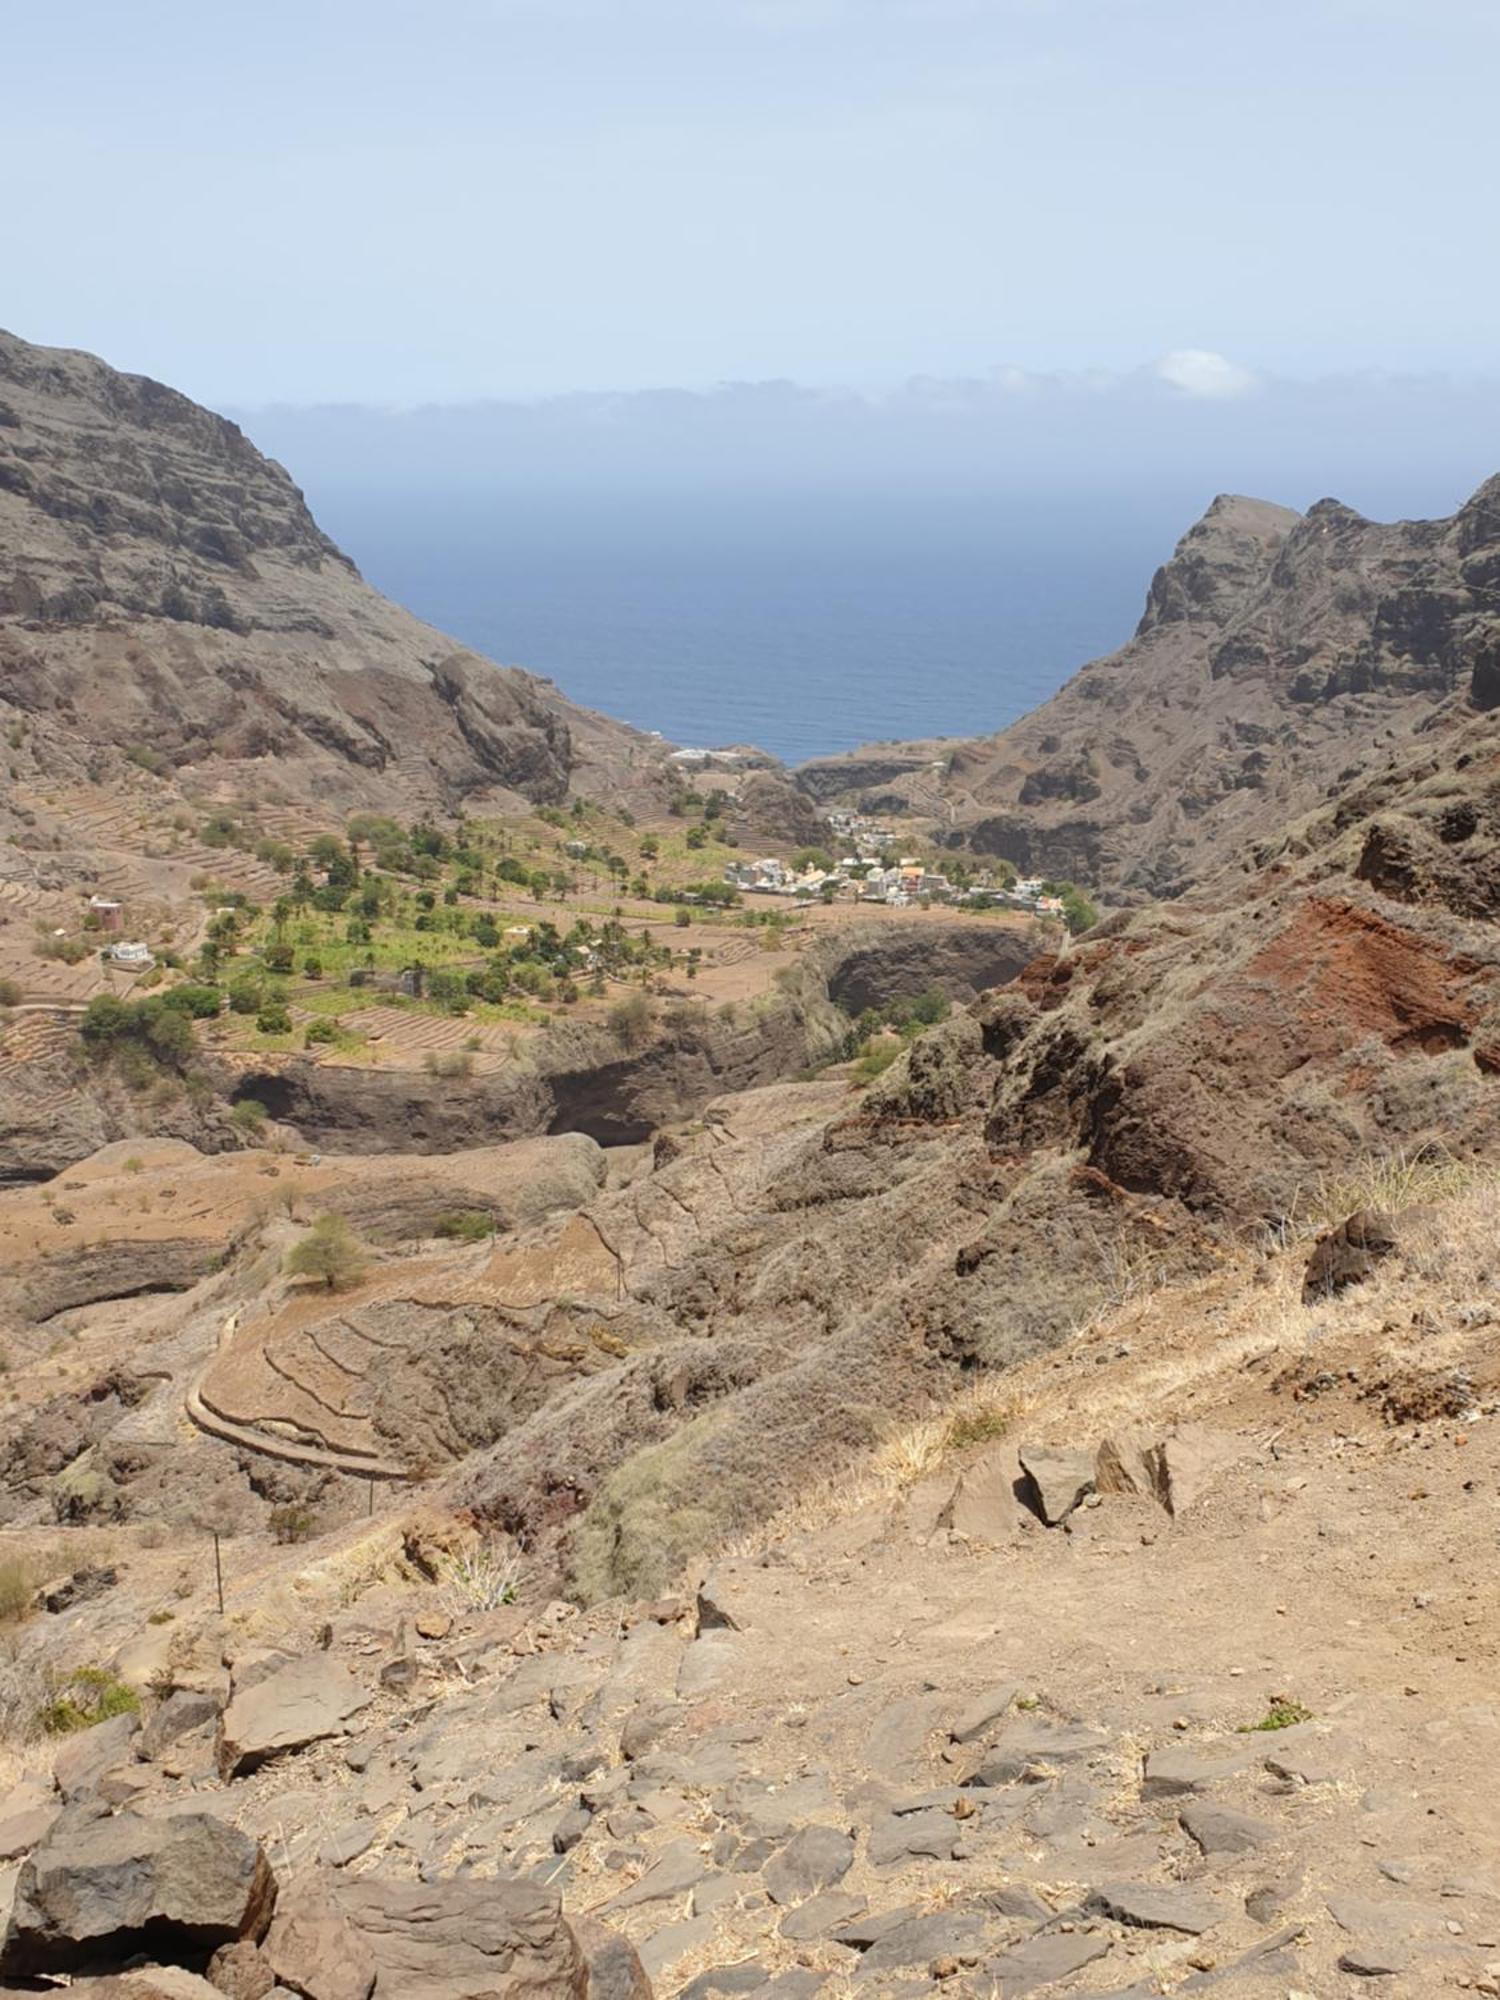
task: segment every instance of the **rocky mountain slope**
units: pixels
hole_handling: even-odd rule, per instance
[[[819,803],[855,798],[874,811],[909,810],[926,816],[951,844],[1008,858],[1022,869],[1093,883],[1118,902],[1176,895],[1220,867],[1242,865],[1283,827],[1473,700],[1485,708],[1500,698],[1500,482],[1490,481],[1450,520],[1377,524],[1330,500],[1302,516],[1259,501],[1219,497],[1154,578],[1141,624],[1126,648],[1084,667],[1056,697],[1000,735],[973,741],[886,746],[802,766],[798,780]]]
[[[558,801],[571,786],[628,792],[656,769],[662,750],[653,740],[568,703],[548,681],[483,661],[383,599],[318,528],[293,482],[231,423],[150,379],[122,374],[87,354],[40,348],[0,332],[0,723],[28,771],[106,773],[121,753],[141,754],[207,782],[267,774],[287,798],[313,798],[333,812],[363,804],[389,811],[458,806],[468,799]]]

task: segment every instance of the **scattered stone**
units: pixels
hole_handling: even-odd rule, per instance
[[[743,1963],[708,1969],[693,1979],[682,1990],[679,2000],[733,2000],[733,1996],[750,1993],[764,1994],[769,1976],[765,1967],[756,1960]]]
[[[853,1921],[843,1925],[834,1933],[835,1941],[858,1951],[866,1951],[882,1939],[904,1926],[921,1914],[919,1906],[910,1903],[883,1912],[862,1914]]]
[[[1255,1759],[1255,1747],[1220,1745],[1205,1749],[1184,1745],[1170,1744],[1148,1752],[1145,1762],[1142,1796],[1146,1799],[1202,1794],[1237,1774]]]
[[[297,1661],[242,1691],[237,1678],[234,1694],[221,1719],[218,1762],[221,1776],[228,1779],[254,1769],[278,1755],[344,1732],[350,1719],[369,1705],[371,1698],[346,1665],[320,1654]]]
[[[1055,1526],[1067,1517],[1094,1488],[1095,1472],[1093,1455],[1087,1452],[1024,1445],[1018,1453],[1028,1497],[1045,1525]]]
[[[87,1797],[95,1791],[106,1772],[134,1760],[135,1742],[141,1727],[139,1714],[127,1712],[64,1739],[54,1756],[54,1780],[65,1801],[71,1802]]]
[[[0,1862],[12,1861],[27,1853],[44,1838],[61,1811],[61,1804],[52,1792],[33,1782],[24,1782],[13,1787],[0,1816]]]
[[[565,1812],[555,1825],[552,1832],[552,1845],[554,1853],[563,1854],[571,1851],[588,1831],[592,1823],[593,1815],[584,1807],[576,1806]]]
[[[1340,1774],[1337,1763],[1338,1746],[1325,1736],[1302,1724],[1274,1733],[1274,1747],[1268,1748],[1263,1760],[1266,1771],[1288,1783],[1301,1786],[1334,1783]]]
[[[376,1829],[369,1819],[348,1824],[338,1829],[324,1842],[319,1851],[319,1859],[324,1865],[335,1868],[345,1867],[366,1852],[374,1844]]]
[[[165,1750],[184,1736],[214,1725],[223,1705],[216,1695],[210,1692],[177,1688],[156,1709],[142,1730],[135,1746],[136,1754],[149,1761],[159,1758]]]
[[[247,1938],[217,1949],[208,1963],[206,1975],[208,1983],[231,2000],[265,2000],[276,1985],[275,1976],[256,1943]]]
[[[833,1887],[846,1875],[854,1859],[855,1845],[847,1832],[833,1826],[813,1824],[798,1832],[764,1870],[765,1886],[773,1901],[784,1907],[803,1902],[820,1891]],[[951,1844],[951,1821],[948,1830]]]
[[[1182,1826],[1205,1855],[1252,1853],[1276,1838],[1276,1829],[1251,1815],[1226,1807],[1209,1803],[1198,1803],[1185,1808],[1180,1816]]]
[[[1018,1691],[1014,1684],[1002,1684],[972,1698],[951,1721],[949,1732],[951,1741],[961,1744],[969,1742],[985,1734],[990,1727],[1008,1713]]]
[[[1193,1936],[1201,1935],[1222,1920],[1225,1913],[1210,1899],[1194,1889],[1181,1884],[1121,1883],[1097,1887],[1086,1899],[1085,1908],[1135,1928],[1177,1930]]]
[[[1093,1755],[1108,1743],[1104,1732],[1076,1722],[1064,1722],[1037,1715],[1025,1715],[1012,1722],[966,1782],[976,1786],[993,1787],[1014,1783],[1034,1767],[1046,1764],[1063,1764]]]
[[[621,1728],[620,1739],[621,1754],[630,1762],[648,1754],[674,1726],[685,1712],[681,1702],[643,1702],[630,1712]]]
[[[21,1868],[8,1932],[0,1949],[0,1975],[12,1977],[76,1971],[102,1956],[118,1959],[143,1950],[203,1955],[241,1938],[259,1939],[270,1919],[277,1889],[267,1858],[257,1842],[208,1813],[150,1819],[128,1812],[96,1819],[66,1813]]]
[[[1095,1932],[1046,1932],[1028,1939],[986,1963],[985,1971],[997,1985],[1002,2000],[1017,2000],[1034,1989],[1061,1981],[1108,1954],[1111,1940]]]
[[[959,1830],[951,1813],[938,1807],[923,1811],[888,1814],[870,1829],[867,1855],[872,1865],[885,1866],[910,1858],[950,1859]]]
[[[1367,1941],[1351,1944],[1342,1952],[1337,1962],[1339,1970],[1358,1976],[1367,1977],[1395,1976],[1406,1971],[1411,1964],[1411,1953],[1393,1943]]]
[[[707,1865],[695,1842],[689,1839],[678,1839],[668,1843],[654,1863],[639,1880],[611,1900],[610,1908],[623,1910],[682,1895],[701,1881],[708,1872]]]
[[[786,1913],[779,1926],[780,1934],[792,1942],[807,1942],[827,1937],[864,1913],[867,1908],[866,1899],[854,1893],[836,1889],[822,1891]]]
[[[961,1956],[974,1952],[983,1943],[984,1919],[972,1914],[941,1912],[912,1918],[885,1933],[868,1947],[855,1969],[855,1977],[862,1980],[876,1973],[912,1966],[926,1966],[935,1958],[951,1954]]]
[[[417,1616],[414,1621],[414,1629],[419,1637],[428,1641],[440,1641],[448,1637],[453,1627],[453,1620],[448,1614],[437,1612],[426,1612]]]
[[[659,1979],[686,1954],[704,1951],[715,1936],[716,1919],[711,1915],[703,1915],[670,1923],[654,1933],[639,1947],[642,1966],[652,1982]]]
[[[679,1666],[676,1691],[680,1698],[689,1702],[716,1690],[731,1677],[742,1655],[742,1642],[737,1631],[727,1627],[709,1629],[685,1649]]]
[[[1094,1455],[1094,1480],[1096,1491],[1101,1494],[1135,1496],[1153,1494],[1154,1486],[1147,1459],[1152,1440],[1140,1434],[1120,1432],[1101,1438]]]
[[[943,1695],[933,1692],[899,1699],[882,1710],[871,1725],[865,1744],[864,1761],[867,1769],[885,1779],[900,1782],[923,1767],[929,1738],[943,1723],[948,1704]]]
[[[1302,1890],[1305,1882],[1305,1871],[1298,1867],[1293,1867],[1252,1890],[1245,1898],[1246,1911],[1256,1922],[1268,1924],[1274,1921]]]

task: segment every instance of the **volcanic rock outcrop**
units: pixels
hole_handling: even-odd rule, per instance
[[[236,425],[146,377],[123,374],[87,354],[38,347],[0,332],[0,716],[47,773],[107,768],[108,753],[133,751],[210,778],[272,768],[281,796],[386,810],[455,806],[472,797],[558,801],[575,782],[626,795],[659,767],[660,744],[567,702],[548,681],[481,660],[383,599],[316,525],[287,473],[253,447]]]
[[[1219,496],[1155,577],[1136,634],[1120,651],[1086,665],[1053,699],[993,738],[887,746],[803,765],[798,780],[819,803],[860,799],[876,812],[904,808],[929,817],[952,845],[1007,859],[1023,870],[1093,883],[1118,902],[1177,896],[1221,866],[1245,863],[1252,849],[1326,797],[1382,770],[1393,752],[1445,717],[1490,710],[1500,695],[1500,482],[1490,480],[1450,520],[1376,523],[1329,499],[1302,515],[1257,500]],[[1398,854],[1371,860],[1391,873],[1421,864]]]

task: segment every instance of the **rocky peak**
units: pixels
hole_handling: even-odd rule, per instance
[[[1155,573],[1137,635],[1138,639],[1165,625],[1181,622],[1224,626],[1242,605],[1248,592],[1263,582],[1284,540],[1301,518],[1293,510],[1242,496],[1220,494],[1179,542],[1173,556]]]

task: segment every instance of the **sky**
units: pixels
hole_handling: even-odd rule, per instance
[[[31,340],[88,348],[220,406],[461,404],[774,381],[889,398],[911,383],[1142,382],[1211,420],[1275,382],[1475,380],[1500,371],[1493,114],[1500,69],[1500,8],[1489,0],[431,0],[261,0],[252,8],[183,0],[71,0],[8,12],[0,137],[0,321]]]

